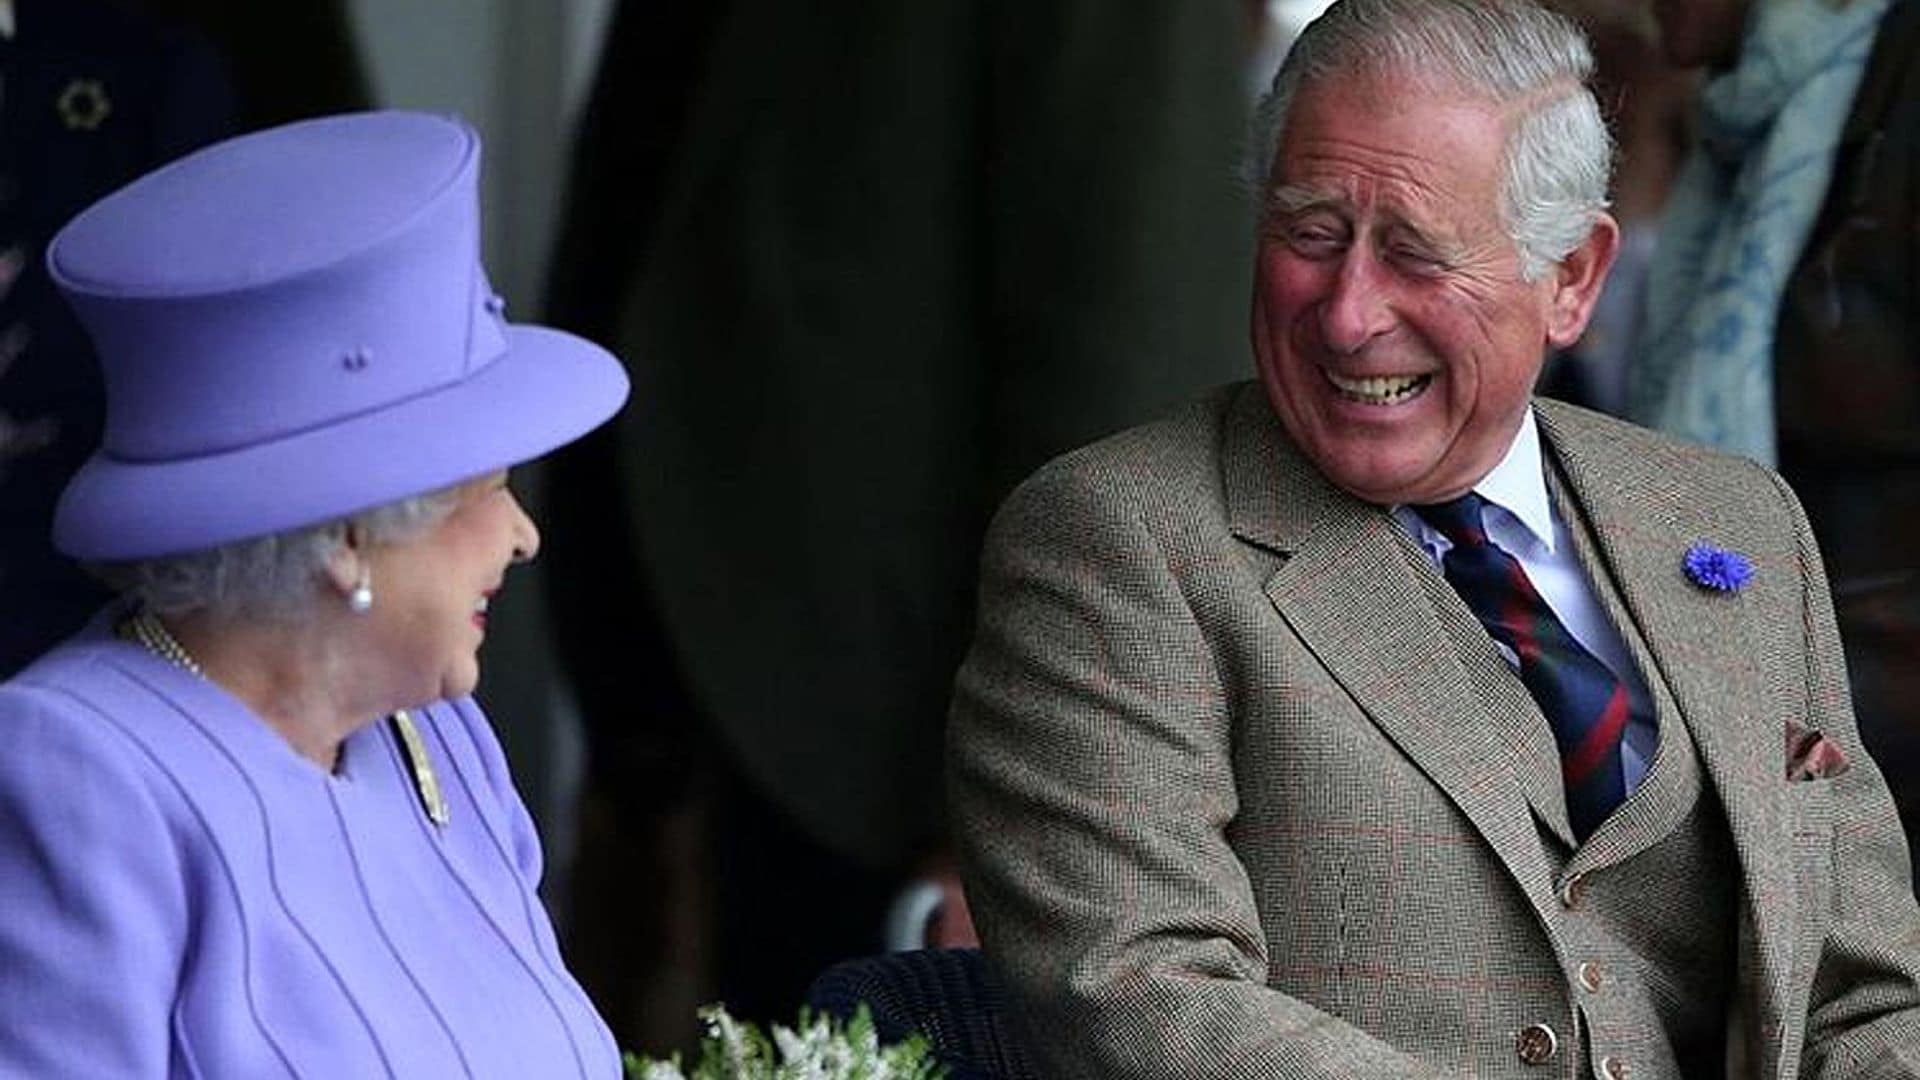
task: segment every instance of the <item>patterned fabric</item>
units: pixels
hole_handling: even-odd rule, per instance
[[[1790,722],[1786,732],[1787,778],[1791,781],[1804,781],[1838,776],[1851,767],[1844,752],[1822,733]]]
[[[1012,996],[1046,1076],[1111,1080],[1477,1076],[1480,1080],[1579,1075],[1577,1047],[1628,1062],[1636,1079],[1920,1076],[1920,929],[1902,835],[1878,769],[1859,746],[1819,554],[1790,491],[1766,469],[1548,401],[1536,406],[1559,505],[1593,540],[1581,563],[1653,687],[1665,756],[1684,734],[1699,763],[1694,785],[1657,760],[1646,784],[1571,855],[1559,849],[1557,755],[1538,708],[1460,597],[1391,515],[1332,487],[1288,441],[1258,385],[1241,384],[1176,415],[1057,460],[1024,484],[997,515],[983,558],[979,632],[956,685],[948,742],[949,784],[968,893],[987,958]],[[1683,1026],[1694,979],[1715,978],[1726,1003],[1701,1020],[1724,1036],[1725,1071],[1660,1066],[1661,1031]],[[1693,587],[1680,566],[1686,547],[1703,538],[1752,558],[1754,581],[1733,595]],[[1821,731],[1853,764],[1839,775],[1789,783],[1783,753],[1788,722]],[[1518,1056],[1516,1033],[1557,1033],[1560,1058],[1543,1070]],[[1730,944],[1688,962],[1696,925],[1716,925]],[[1639,1025],[1600,1021],[1629,998],[1662,1018]],[[1668,843],[1697,800],[1707,808],[1697,842]],[[1579,965],[1600,950],[1599,991],[1586,990]],[[1593,943],[1595,905],[1607,905],[1608,942]]]
[[[1539,704],[1552,729],[1561,757],[1571,825],[1583,841],[1626,796],[1620,746],[1631,712],[1627,687],[1568,631],[1534,587],[1518,561],[1487,538],[1482,515],[1487,500],[1472,492],[1448,502],[1412,508],[1453,543],[1443,559],[1445,574],[1492,636],[1511,649],[1517,658],[1522,681]]]
[[[1818,0],[1772,0],[1758,5],[1737,66],[1709,83],[1702,92],[1702,143],[1682,169],[1665,212],[1648,294],[1648,342],[1629,378],[1630,415],[1653,427],[1769,464],[1775,461],[1773,346],[1779,301],[1827,192],[1835,148],[1888,0],[1857,0],[1841,7]]]

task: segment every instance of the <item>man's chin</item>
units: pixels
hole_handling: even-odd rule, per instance
[[[1460,492],[1443,492],[1447,486],[1443,477],[1435,476],[1440,464],[1435,456],[1397,452],[1377,445],[1330,447],[1309,455],[1318,470],[1334,485],[1363,501],[1383,506],[1440,501]]]

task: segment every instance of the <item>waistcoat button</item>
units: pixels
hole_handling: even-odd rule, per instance
[[[1580,985],[1590,993],[1598,992],[1603,984],[1603,973],[1599,964],[1592,962],[1582,962],[1577,969],[1577,977]]]
[[[1520,1060],[1527,1065],[1542,1065],[1551,1061],[1557,1053],[1558,1045],[1557,1035],[1551,1027],[1543,1023],[1534,1023],[1518,1032],[1516,1038],[1516,1048]]]
[[[1609,1080],[1628,1080],[1632,1071],[1629,1065],[1623,1061],[1609,1056],[1601,1058],[1600,1065],[1601,1073]]]

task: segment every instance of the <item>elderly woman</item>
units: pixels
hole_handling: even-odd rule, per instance
[[[478,262],[477,137],[461,123],[424,115],[385,112],[310,121],[222,143],[144,178],[81,213],[51,244],[48,265],[98,345],[110,404],[103,445],[63,493],[54,541],[119,586],[122,598],[0,690],[0,1075],[28,1077],[541,1077],[618,1075],[618,1055],[606,1028],[565,968],[535,891],[542,863],[537,838],[473,691],[490,602],[511,566],[534,557],[540,537],[507,485],[506,469],[581,435],[614,413],[627,392],[617,361],[592,344],[545,329],[507,324]]]

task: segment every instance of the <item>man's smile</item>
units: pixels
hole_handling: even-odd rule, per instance
[[[1323,369],[1326,378],[1345,399],[1364,404],[1375,405],[1391,405],[1407,401],[1423,392],[1434,381],[1431,374],[1395,376],[1347,377]]]

